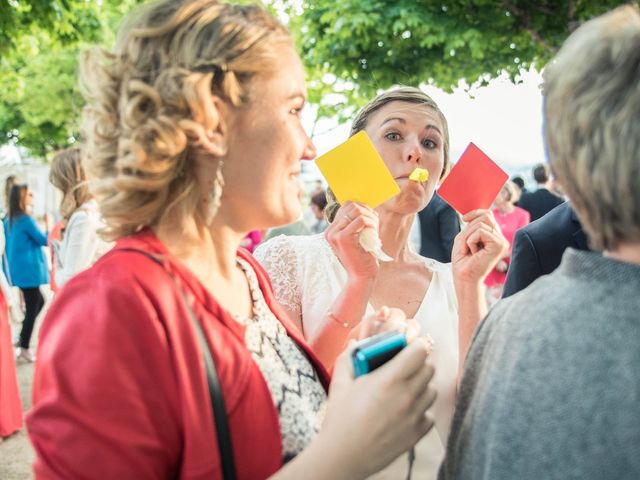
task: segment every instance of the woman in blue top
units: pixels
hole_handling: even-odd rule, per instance
[[[41,231],[30,214],[33,203],[33,194],[26,185],[15,185],[11,190],[9,198],[9,214],[5,220],[6,248],[11,281],[13,285],[19,287],[24,297],[26,309],[17,352],[18,357],[33,363],[35,358],[29,348],[30,341],[35,321],[44,305],[44,298],[40,289],[40,285],[48,283],[49,273],[42,247],[47,245],[47,234]]]

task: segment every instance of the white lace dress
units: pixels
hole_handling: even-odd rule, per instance
[[[443,458],[454,406],[458,365],[458,321],[457,304],[450,265],[424,258],[425,264],[433,274],[431,283],[415,316],[421,327],[421,331],[430,335],[435,342],[430,358],[435,367],[435,374],[431,384],[437,391],[438,397],[430,411],[435,420],[435,428],[415,446],[416,456],[412,474],[413,479],[436,479],[439,466]],[[314,334],[321,326],[321,322],[327,311],[346,285],[347,274],[322,234],[308,236],[279,236],[259,246],[253,254],[267,271],[273,285],[275,296],[283,306],[301,315],[305,337]],[[384,470],[372,478],[378,479],[406,479],[408,470],[408,459],[405,454]],[[375,311],[369,303],[366,314],[371,315]]]

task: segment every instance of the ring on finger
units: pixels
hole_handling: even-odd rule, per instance
[[[350,222],[354,220],[346,213],[345,212],[344,217]]]

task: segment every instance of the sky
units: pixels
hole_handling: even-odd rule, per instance
[[[474,88],[468,92],[460,88],[449,94],[433,86],[423,86],[423,90],[434,99],[448,120],[450,135],[450,158],[456,162],[470,141],[474,143],[507,172],[511,175],[522,174],[528,182],[532,182],[531,169],[536,164],[545,161],[542,133],[542,99],[540,87],[543,78],[538,72],[531,70],[521,74],[522,83],[514,84],[505,76],[492,80],[486,87]],[[313,139],[320,155],[340,144],[348,138],[349,124],[339,125],[335,122],[323,121],[315,128],[320,134]],[[307,179],[322,178],[314,163],[305,167]],[[313,121],[313,112],[307,112],[302,119],[309,132]]]

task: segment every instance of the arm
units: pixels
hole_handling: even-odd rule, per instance
[[[373,281],[357,278],[349,278],[346,287],[323,315],[320,328],[310,332],[305,329],[302,314],[302,275],[299,270],[298,259],[292,239],[284,236],[275,238],[259,246],[253,254],[267,272],[272,283],[275,297],[294,323],[299,329],[325,367],[331,369],[337,356],[343,351],[351,329],[345,328],[341,322],[345,322],[351,326],[357,326],[364,315],[369,297],[373,287]],[[326,314],[331,311],[333,318]]]
[[[361,323],[377,277],[379,267],[377,259],[361,247],[358,240],[359,232],[368,227],[379,232],[379,220],[377,215],[371,208],[352,202],[345,202],[337,212],[334,220],[324,233],[325,238],[347,273],[347,283],[341,293],[325,311],[317,329],[307,339],[325,367],[330,371],[337,357],[344,349],[349,338],[359,338],[361,329],[367,325]]]
[[[511,261],[503,291],[503,299],[516,293],[525,288],[541,275],[541,268],[536,249],[529,234],[525,230],[521,230],[516,233],[513,246]]]
[[[89,217],[84,212],[78,212],[70,220],[61,245],[61,249],[56,252],[59,263],[55,271],[55,282],[59,288],[68,281],[71,277],[90,266],[95,254],[96,249],[97,237],[95,229]]]
[[[452,263],[456,293],[459,305],[459,376],[462,369],[467,351],[471,342],[475,328],[486,314],[486,303],[484,293],[484,280],[491,270],[504,255],[508,247],[508,243],[502,234],[491,211],[485,210],[476,210],[466,214],[463,219],[467,224],[456,238],[452,258]]]
[[[302,296],[301,281],[298,269],[297,255],[295,249],[291,243],[291,239],[285,236],[279,236],[259,245],[252,254],[261,265],[267,273],[272,285],[275,298],[300,332],[304,334],[302,319]]]
[[[349,338],[357,338],[361,321],[365,315],[367,304],[374,286],[374,281],[366,279],[350,278],[346,286],[329,308],[330,315],[325,315],[321,321],[322,326],[315,335],[310,336],[307,340],[322,363],[330,371],[333,367],[335,360],[344,349]],[[343,326],[346,322],[348,327]]]
[[[30,239],[36,244],[40,246],[47,246],[47,233],[40,230],[37,225],[35,221],[31,216],[27,216],[27,220],[25,223],[25,231]]]

